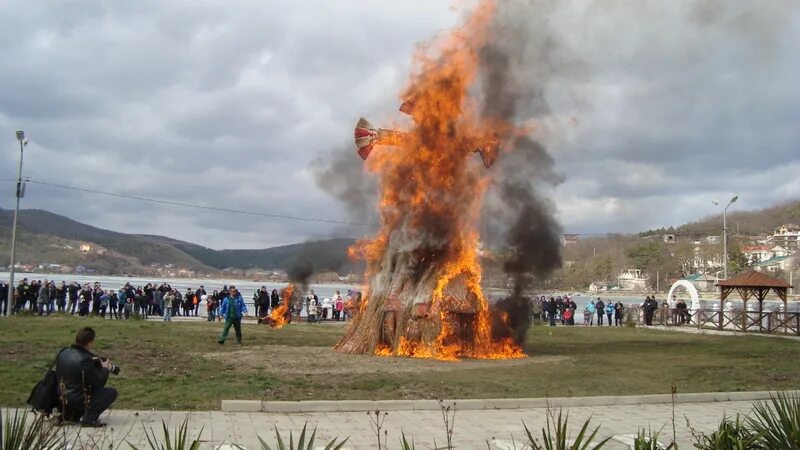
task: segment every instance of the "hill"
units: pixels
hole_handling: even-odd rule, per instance
[[[45,262],[75,266],[80,265],[91,267],[103,273],[140,273],[151,265],[160,266],[170,265],[201,273],[213,273],[225,268],[244,269],[258,268],[276,270],[286,270],[305,259],[315,261],[314,271],[345,271],[351,268],[346,256],[348,247],[355,241],[348,239],[337,239],[314,241],[265,249],[225,250],[214,250],[199,245],[162,236],[150,235],[125,234],[87,225],[57,214],[37,209],[20,210],[18,234],[18,262],[39,264]],[[13,215],[13,211],[0,209],[0,252],[7,254]],[[94,244],[99,250],[86,253],[80,251],[80,246],[86,243]]]
[[[752,235],[765,235],[772,234],[776,228],[786,223],[800,223],[800,201],[792,201],[757,210],[745,211],[729,210],[727,216],[728,226],[731,234]],[[721,234],[722,222],[722,211],[717,214],[710,215],[700,220],[688,223],[672,229],[665,229],[649,230],[639,235],[643,236],[668,233],[674,233],[680,235],[692,235],[696,236],[717,235]]]

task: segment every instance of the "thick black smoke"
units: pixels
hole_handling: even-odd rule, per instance
[[[512,150],[501,159],[495,178],[495,189],[488,193],[481,239],[490,246],[500,247],[508,257],[503,266],[504,272],[513,279],[512,294],[494,305],[496,318],[505,312],[507,329],[501,326],[502,322],[496,319],[495,335],[510,334],[521,346],[524,342],[531,319],[531,303],[525,292],[535,280],[545,278],[561,265],[561,227],[554,218],[555,208],[542,192],[564,180],[556,171],[554,160],[542,143],[534,139],[535,134],[520,137],[500,136],[511,143]],[[500,3],[492,27],[493,40],[480,51],[482,108],[482,117],[520,124],[524,121],[546,117],[550,110],[544,95],[547,82],[562,69],[558,44],[546,24],[547,2],[508,1]]]
[[[286,272],[290,282],[302,286],[304,289],[307,288],[310,277],[314,274],[314,266],[311,260],[303,258],[296,261]]]

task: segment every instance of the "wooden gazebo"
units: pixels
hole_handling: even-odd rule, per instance
[[[764,329],[762,325],[764,316],[762,303],[771,290],[784,302],[784,317],[777,319],[778,323],[776,328],[790,326],[788,316],[787,292],[791,285],[781,280],[756,271],[750,270],[728,279],[719,281],[716,285],[720,288],[719,330],[729,323],[733,323],[736,327],[740,326],[731,318],[725,324],[724,302],[734,291],[738,292],[744,304],[744,319],[741,325],[742,331],[746,331],[757,324],[760,330]],[[759,301],[758,320],[752,320],[747,312],[747,301],[753,297]]]

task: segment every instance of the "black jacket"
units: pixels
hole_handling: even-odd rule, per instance
[[[63,350],[58,356],[56,364],[56,374],[59,385],[59,392],[65,397],[68,404],[84,404],[84,393],[91,393],[105,386],[108,378],[108,371],[100,366],[100,362],[95,355],[84,348],[73,344],[73,345]]]

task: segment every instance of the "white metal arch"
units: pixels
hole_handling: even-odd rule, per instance
[[[688,292],[690,296],[691,300],[690,310],[694,311],[700,309],[701,306],[698,292],[693,284],[686,280],[677,280],[671,287],[668,293],[667,298],[671,308],[674,308],[676,302],[674,296],[675,291],[680,287],[685,288]]]

